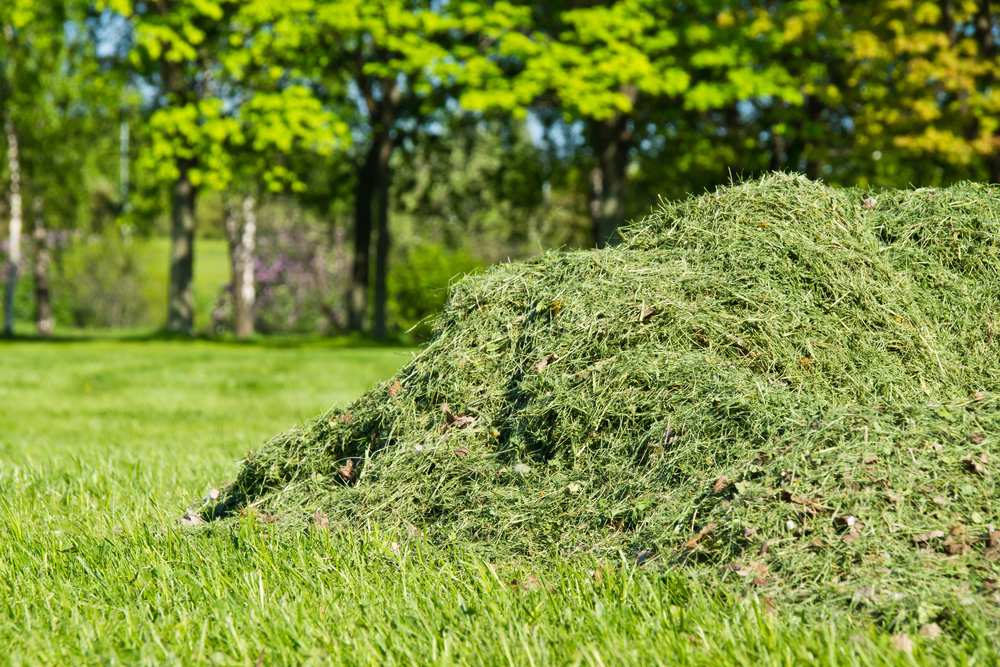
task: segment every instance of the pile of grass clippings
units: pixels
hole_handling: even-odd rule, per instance
[[[598,251],[549,253],[531,261],[501,265],[456,283],[431,343],[395,376],[347,406],[279,436],[248,456],[214,512],[244,508],[302,526],[323,515],[333,524],[398,528],[433,543],[471,542],[498,558],[532,555],[638,556],[644,567],[704,568],[730,584],[805,603],[848,605],[886,619],[956,619],[962,614],[994,613],[1000,570],[1000,515],[997,504],[1000,356],[1000,189],[979,184],[907,191],[836,190],[794,175],[778,174],[665,206],[626,231],[621,246]]]

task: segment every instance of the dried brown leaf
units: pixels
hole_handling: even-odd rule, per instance
[[[441,429],[442,434],[451,428],[457,429],[461,429],[474,424],[477,418],[467,415],[456,415],[449,407],[447,403],[442,405],[442,410],[446,419],[446,424]]]
[[[354,467],[354,463],[353,459],[348,459],[344,466],[338,468],[338,473],[341,478],[344,482],[350,482],[352,475]]]
[[[465,447],[458,447],[454,452],[455,457],[464,458],[470,453]]]
[[[323,509],[317,509],[314,513],[312,519],[311,530],[316,531],[329,529],[329,520]]]
[[[979,432],[973,432],[969,434],[968,439],[971,444],[979,444],[984,441],[986,437],[985,433]]]
[[[913,644],[907,633],[902,633],[898,635],[895,635],[890,639],[889,646],[893,649],[904,653],[911,654],[913,650]]]
[[[399,381],[395,381],[388,389],[389,398],[393,398],[401,391],[402,387],[401,383]]]
[[[783,490],[782,495],[783,499],[794,504],[801,505],[810,516],[815,516],[819,511],[827,509],[816,500],[803,496],[797,495],[788,490]]]
[[[965,543],[965,526],[960,523],[950,530],[949,534],[945,539],[942,545],[945,551],[952,555],[965,554],[969,549],[969,545]]]
[[[947,506],[949,503],[948,499],[942,496],[938,495],[933,498],[933,502],[941,506]]]
[[[185,515],[178,519],[178,524],[184,527],[195,527],[205,522],[196,510],[188,509]]]
[[[465,428],[476,423],[476,418],[471,416],[466,415],[456,416],[450,426],[455,429],[460,429]]]
[[[640,323],[645,321],[659,313],[659,310],[655,308],[646,308],[640,314],[639,319]]]
[[[611,567],[604,563],[598,563],[595,569],[589,572],[594,580],[595,584],[601,584],[606,576],[611,574]]]
[[[533,367],[537,373],[541,373],[546,368],[553,363],[558,360],[558,356],[554,354],[550,354],[550,355],[536,362]]]
[[[748,576],[753,575],[756,577],[767,577],[769,573],[768,568],[766,563],[762,561],[750,561],[746,563],[740,562],[731,563],[728,567],[734,571],[738,576]]]
[[[942,631],[939,625],[935,623],[927,623],[922,625],[919,632],[921,636],[925,637],[932,640],[939,638],[942,633]]]
[[[972,455],[968,455],[962,459],[965,462],[968,472],[982,475],[986,475],[986,469],[984,464],[983,457],[977,458]],[[987,462],[988,460],[988,456],[984,456]]]
[[[515,579],[510,582],[511,588],[516,591],[530,591],[539,588],[542,584],[540,579],[535,574],[527,574],[524,579]]]
[[[684,543],[684,547],[693,549],[697,547],[700,539],[714,531],[718,526],[714,523],[710,523],[702,528],[698,533],[686,542]]]
[[[925,546],[929,544],[931,540],[943,538],[946,534],[940,530],[934,530],[927,533],[924,533],[913,537],[912,541],[921,546]]]
[[[726,338],[733,342],[734,345],[738,350],[741,354],[746,355],[750,352],[748,348],[743,341],[731,333],[725,334]]]
[[[717,479],[714,484],[713,489],[714,493],[718,494],[727,487],[730,483],[726,477],[722,476]]]

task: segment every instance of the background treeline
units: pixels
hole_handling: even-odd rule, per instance
[[[563,0],[540,2],[467,0],[5,0],[0,6],[0,118],[4,127],[1,211],[5,328],[32,317],[40,335],[50,335],[56,323],[82,327],[160,325],[173,332],[369,332],[378,337],[408,329],[439,307],[449,277],[494,262],[529,256],[547,248],[604,245],[628,219],[642,217],[660,197],[673,198],[775,169],[796,170],[833,185],[930,186],[966,179],[1000,181],[1000,105],[997,3],[986,0],[757,1]]]

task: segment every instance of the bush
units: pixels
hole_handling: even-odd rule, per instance
[[[425,338],[430,334],[432,328],[428,318],[441,310],[447,300],[447,289],[452,279],[478,271],[484,264],[463,251],[449,251],[439,245],[423,244],[409,249],[404,258],[393,265],[388,276],[389,312],[395,326],[405,331],[410,330],[418,337]]]
[[[136,326],[150,323],[151,304],[144,295],[144,284],[147,278],[138,243],[124,242],[117,228],[110,228],[100,235],[78,238],[71,242],[51,268],[53,303],[57,322],[74,326],[95,328]]]
[[[344,288],[348,267],[343,230],[337,230],[332,239],[324,227],[293,219],[277,229],[265,227],[259,232],[253,257],[256,298],[253,310],[255,331],[265,334],[327,332],[344,328]],[[232,330],[233,306],[231,282],[220,291],[212,317],[212,332],[217,333]],[[262,214],[261,219],[267,224],[266,218]]]

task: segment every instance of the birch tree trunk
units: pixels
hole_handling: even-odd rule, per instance
[[[22,202],[20,190],[20,166],[18,142],[16,133],[13,125],[8,119],[5,123],[5,131],[8,144],[8,166],[10,177],[10,211],[9,234],[9,266],[4,308],[4,335],[10,336],[13,332],[14,310],[14,303],[21,252],[20,247],[22,224]]]
[[[50,281],[49,276],[50,252],[47,233],[44,222],[44,206],[43,199],[39,196],[35,199],[33,207],[35,219],[33,236],[35,249],[33,263],[33,269],[35,300],[35,316],[37,335],[43,338],[52,337],[55,325],[51,298]]]
[[[255,288],[253,258],[256,230],[256,202],[253,196],[248,195],[243,198],[240,213],[236,212],[235,207],[231,207],[227,213],[226,228],[229,243],[233,282],[234,318],[234,331],[237,338],[245,338],[251,336],[254,332],[253,308],[255,300]]]

